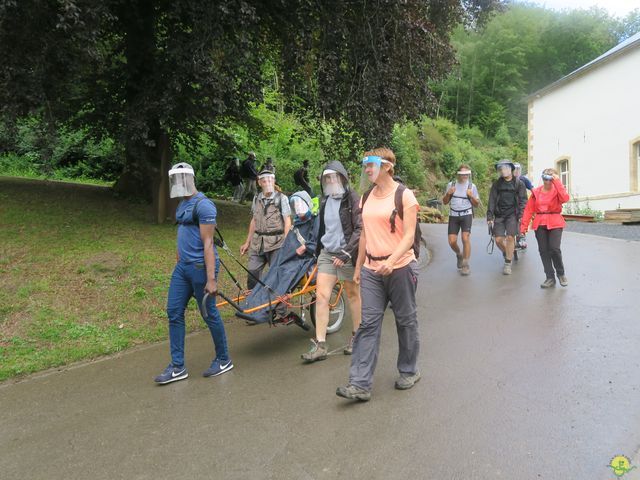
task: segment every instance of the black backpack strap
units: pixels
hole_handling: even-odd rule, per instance
[[[362,205],[361,209],[365,208],[364,207],[364,205],[372,191],[374,187],[372,187],[365,191],[362,197]]]
[[[394,195],[394,203],[395,207],[391,214],[390,219],[389,218],[390,223],[391,233],[395,233],[396,227],[395,222],[396,216],[399,216],[402,221],[403,219],[403,194],[406,187],[403,183],[399,183]]]
[[[194,205],[192,213],[192,224],[199,226],[199,215],[197,211],[197,208],[200,202],[204,200],[207,200],[213,203],[210,199],[203,194],[201,197],[197,198],[197,199]]]

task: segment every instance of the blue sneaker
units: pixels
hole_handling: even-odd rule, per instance
[[[186,367],[175,367],[170,363],[167,368],[159,375],[155,378],[155,382],[160,385],[163,385],[177,381],[185,379],[188,377],[188,373]]]
[[[211,365],[203,374],[204,377],[210,377],[219,375],[231,370],[234,366],[231,360],[227,360],[226,362],[222,362],[216,358]]]

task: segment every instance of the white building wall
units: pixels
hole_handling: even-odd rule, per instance
[[[558,159],[565,157],[569,159],[570,177],[570,195],[584,203],[589,197],[589,207],[600,210],[616,208],[640,208],[640,193],[630,191],[630,142],[640,137],[640,48],[635,48],[571,81],[533,100],[530,107],[530,154],[529,177],[537,184],[543,169],[554,165]]]

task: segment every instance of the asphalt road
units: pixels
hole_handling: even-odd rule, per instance
[[[387,316],[371,402],[354,404],[334,396],[336,386],[346,383],[349,357],[338,355],[318,364],[302,365],[298,355],[308,348],[307,334],[296,327],[247,327],[239,322],[227,326],[235,369],[222,377],[206,379],[199,375],[211,361],[212,349],[208,332],[195,333],[186,339],[190,379],[163,387],[154,386],[152,379],[168,362],[167,342],[103,360],[0,385],[0,479],[13,479],[361,479],[617,479],[608,464],[614,455],[628,455],[637,468],[622,478],[640,479],[640,314],[640,243],[566,232],[563,242],[569,287],[544,291],[538,287],[544,276],[531,234],[530,247],[509,278],[502,275],[499,254],[485,254],[486,231],[481,224],[475,226],[471,277],[460,277],[446,242],[446,226],[425,226],[425,236],[433,255],[430,265],[422,272],[418,288],[423,380],[410,391],[393,390],[397,344],[392,315]],[[349,327],[330,337],[331,348],[346,343]]]

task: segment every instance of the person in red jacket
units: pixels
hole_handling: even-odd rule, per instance
[[[562,212],[562,205],[569,200],[569,195],[559,178],[557,170],[548,167],[542,174],[543,185],[532,190],[532,194],[528,201],[521,221],[520,230],[522,234],[526,234],[530,222],[533,216],[533,225],[540,255],[546,276],[546,280],[541,284],[541,288],[547,288],[554,287],[556,283],[555,276],[557,275],[560,285],[564,287],[568,285],[562,258],[561,247],[561,239],[563,230],[566,224]]]

